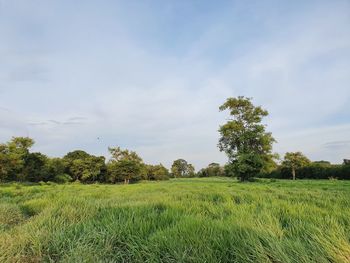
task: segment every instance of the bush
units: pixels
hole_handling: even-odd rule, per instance
[[[62,174],[55,176],[54,181],[58,183],[67,183],[72,181],[72,177],[67,174]]]

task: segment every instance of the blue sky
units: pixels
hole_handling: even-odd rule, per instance
[[[169,167],[174,159],[185,158],[199,169],[212,161],[226,163],[226,156],[217,149],[218,129],[227,116],[217,110],[227,97],[242,95],[253,97],[253,101],[269,110],[270,115],[265,122],[277,141],[273,150],[283,155],[287,151],[302,151],[313,160],[325,159],[337,163],[350,156],[350,1],[164,1],[50,1],[0,0],[0,141],[5,142],[13,136],[30,136],[36,140],[35,151],[41,151],[51,156],[61,156],[74,149],[82,149],[95,154],[107,155],[107,147],[117,145],[137,151],[147,163],[162,163]]]

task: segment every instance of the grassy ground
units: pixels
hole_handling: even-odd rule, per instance
[[[18,184],[10,184],[0,185],[0,262],[284,262],[350,262],[350,181],[264,181],[248,183],[242,183],[226,178],[207,178],[205,179],[189,179],[142,183],[130,185],[43,185],[29,186]]]

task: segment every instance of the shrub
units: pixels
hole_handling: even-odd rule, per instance
[[[67,174],[61,174],[56,176],[55,175],[54,181],[58,183],[67,183],[71,181],[72,181],[72,177]]]

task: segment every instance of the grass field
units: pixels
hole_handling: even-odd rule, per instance
[[[242,183],[226,178],[206,178],[204,179],[182,179],[159,182],[148,182],[129,185],[36,185],[6,184],[0,185],[0,262],[284,262],[350,262],[350,181],[265,181]]]

